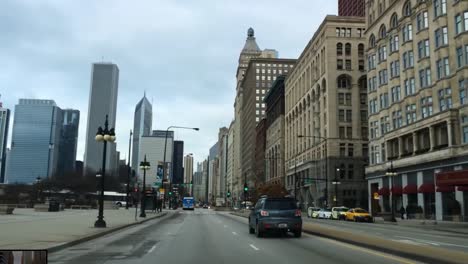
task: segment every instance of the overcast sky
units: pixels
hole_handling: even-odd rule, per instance
[[[138,1],[122,0],[0,0],[0,92],[4,106],[13,110],[19,98],[53,99],[59,107],[79,109],[81,113],[77,160],[83,160],[90,82],[91,63],[102,61],[117,63],[120,73],[116,128],[118,149],[122,159],[127,156],[129,131],[133,126],[134,108],[146,89],[147,98],[153,101],[153,129],[165,129],[171,125],[200,127],[200,132],[179,130],[175,132],[176,139],[185,141],[184,153],[194,153],[195,161],[202,161],[208,154],[209,148],[216,142],[219,127],[228,127],[234,115],[235,77],[239,54],[245,42],[248,27],[253,27],[259,47],[277,49],[281,58],[297,58],[326,15],[337,13],[337,0],[169,0],[165,1],[153,0]]]

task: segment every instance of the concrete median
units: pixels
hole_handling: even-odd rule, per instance
[[[419,261],[430,263],[468,263],[468,254],[463,252],[456,251],[428,246],[407,244],[382,238],[365,235],[354,232],[349,232],[332,228],[325,227],[321,225],[307,222],[303,222],[303,232],[310,234],[335,240],[363,247]],[[249,214],[242,212],[233,212],[230,214],[242,217],[247,218]]]

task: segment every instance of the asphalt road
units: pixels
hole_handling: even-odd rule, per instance
[[[175,211],[162,218],[144,223],[118,232],[53,253],[49,254],[49,263],[112,263],[116,264],[123,263],[238,263],[246,264],[251,263],[259,264],[266,263],[363,263],[417,263],[406,259],[326,239],[303,234],[302,238],[294,238],[291,234],[286,237],[271,235],[264,238],[258,238],[248,233],[247,219],[224,213],[220,213],[205,209],[197,209],[193,211]]]
[[[304,221],[309,221],[317,224],[321,224],[327,227],[332,227],[336,229],[363,234],[409,244],[430,246],[444,248],[466,252],[468,249],[468,235],[463,233],[447,232],[435,230],[430,226],[420,227],[422,228],[388,224],[368,223],[360,223],[323,219],[313,219],[303,218]]]

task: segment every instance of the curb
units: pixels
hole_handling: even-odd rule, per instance
[[[46,249],[49,253],[53,253],[72,246],[85,242],[98,238],[117,231],[133,226],[144,223],[148,221],[160,218],[168,214],[166,213],[168,212],[162,212],[162,213],[153,217],[149,218],[136,222],[120,226],[106,230],[105,231],[94,234],[80,238],[76,240],[71,241],[58,245],[47,248]]]
[[[465,263],[468,258],[468,254],[461,252],[438,248],[427,246],[405,244],[398,242],[375,237],[328,228],[315,224],[307,223],[303,223],[303,232],[309,234],[318,236],[370,249],[422,262],[446,264],[453,263]],[[245,218],[248,217],[237,213],[230,213],[233,215]]]

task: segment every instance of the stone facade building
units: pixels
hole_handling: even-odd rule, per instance
[[[303,209],[313,205],[317,206],[342,205],[350,207],[367,207],[367,190],[365,182],[364,168],[367,155],[367,99],[365,61],[365,17],[343,17],[328,15],[324,20],[300,56],[296,65],[285,81],[285,146],[286,188],[297,197]],[[337,189],[331,184],[336,179],[341,183]]]
[[[468,78],[468,2],[439,0],[430,1],[399,0],[395,1],[366,1],[368,30],[366,34],[368,43],[368,86],[370,141],[370,163],[366,170],[370,195],[368,203],[373,213],[393,211],[403,206],[412,212],[422,213],[424,217],[439,220],[455,220],[468,214],[468,102],[467,98]],[[386,176],[389,169],[397,176]]]

